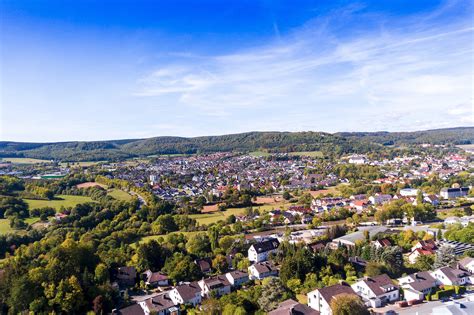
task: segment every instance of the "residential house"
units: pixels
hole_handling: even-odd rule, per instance
[[[366,302],[368,306],[373,307],[379,307],[384,305],[388,302],[391,302],[399,300],[399,287],[393,283],[389,276],[384,274],[373,277],[366,277],[358,281],[351,286],[356,293]]]
[[[251,263],[252,262],[259,262],[266,261],[268,258],[269,254],[274,253],[276,252],[278,248],[280,243],[277,239],[272,238],[255,244],[251,245],[248,251],[248,257]]]
[[[142,307],[138,304],[131,304],[131,305],[118,309],[112,310],[111,314],[114,315],[145,315],[145,312]]]
[[[202,298],[201,294],[202,290],[197,282],[193,282],[191,283],[183,284],[179,285],[172,289],[169,293],[170,298],[172,299],[175,304],[189,304],[195,306],[201,302]]]
[[[268,315],[319,315],[320,313],[304,304],[302,304],[292,299],[288,299],[280,303],[278,307],[274,310],[269,312]]]
[[[252,265],[248,268],[249,274],[249,278],[250,280],[259,279],[259,280],[272,276],[277,276],[279,272],[277,268],[270,262],[269,261],[265,261],[263,262],[259,262]]]
[[[408,255],[408,259],[411,264],[417,263],[416,262],[419,256],[426,255],[433,255],[435,254],[435,250],[438,248],[434,240],[428,240],[424,241],[420,241],[415,244],[412,248],[410,254]]]
[[[164,293],[148,299],[147,299],[138,303],[142,308],[145,314],[146,315],[151,315],[149,314],[158,315],[180,315],[180,310],[176,303],[171,299],[168,293]]]
[[[383,248],[392,246],[392,245],[389,239],[383,238],[384,239],[379,239],[374,241],[373,244],[376,248]]]
[[[472,274],[474,274],[474,258],[470,257],[465,257],[458,262],[458,269],[462,269],[467,271],[471,273]]]
[[[442,188],[440,192],[440,196],[445,199],[452,199],[467,196],[469,192],[469,187],[461,187],[459,188]]]
[[[204,297],[209,297],[211,294],[211,292],[214,292],[216,296],[222,296],[231,292],[231,284],[225,275],[218,275],[214,276],[197,281],[201,289],[201,295]]]
[[[226,277],[232,286],[237,287],[239,287],[245,283],[249,281],[249,274],[246,272],[238,270],[234,270],[236,271],[232,271],[225,274]]]
[[[194,262],[199,268],[200,269],[202,273],[210,273],[212,270],[212,263],[211,259],[207,258],[202,258],[204,259],[196,259]]]
[[[117,281],[119,285],[124,286],[131,286],[135,285],[137,273],[135,267],[131,266],[122,266],[124,267],[119,267],[117,268],[117,272],[115,276]]]
[[[157,287],[160,286],[168,286],[169,284],[169,279],[167,275],[163,273],[159,272],[153,272],[150,270],[148,270],[143,273],[144,280],[146,285]]]
[[[392,200],[392,196],[388,194],[376,194],[376,195],[369,197],[369,201],[374,205],[380,205],[391,201]]]
[[[465,285],[469,283],[470,279],[470,274],[464,270],[456,269],[447,266],[436,269],[430,273],[436,279],[438,284],[447,285]]]
[[[437,286],[437,282],[435,278],[427,271],[423,271],[399,278],[398,281],[399,285],[403,288],[405,300],[409,301],[414,300],[422,300],[428,294],[434,290]]]
[[[308,293],[307,295],[308,301],[308,306],[317,311],[322,315],[332,315],[332,311],[330,306],[332,299],[336,299],[338,295],[343,294],[348,294],[357,295],[348,283],[342,282],[343,283],[317,289]]]

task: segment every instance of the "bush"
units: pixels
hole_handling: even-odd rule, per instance
[[[433,298],[434,300],[438,300],[445,297],[449,297],[455,293],[455,290],[453,288],[449,288],[447,289],[441,290],[437,292],[433,295]]]

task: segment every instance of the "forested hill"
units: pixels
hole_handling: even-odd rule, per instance
[[[157,137],[147,139],[81,142],[37,143],[0,142],[0,157],[22,157],[68,161],[114,160],[158,154],[185,154],[232,151],[246,152],[260,150],[272,152],[312,151],[319,150],[327,154],[365,153],[379,148],[383,145],[415,144],[420,143],[445,144],[467,144],[474,143],[474,127],[454,128],[412,132],[375,132],[339,133],[333,134],[318,132],[252,132],[219,136],[210,136],[190,138],[178,137]]]
[[[363,139],[367,141],[388,145],[393,144],[418,144],[422,143],[439,144],[470,144],[474,143],[474,127],[459,127],[457,128],[449,128],[420,131],[408,132],[343,132],[334,134],[350,139]]]

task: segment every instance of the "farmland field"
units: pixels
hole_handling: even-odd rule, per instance
[[[61,206],[68,207],[73,207],[77,205],[82,203],[93,202],[93,201],[90,197],[84,196],[62,195],[58,195],[57,198],[61,198],[61,200],[42,200],[24,199],[29,205],[30,209],[47,207],[51,207],[59,211]]]
[[[16,164],[32,164],[47,163],[51,163],[51,161],[50,160],[46,160],[30,158],[1,158],[0,161],[6,162],[10,162]]]
[[[108,195],[109,195],[115,199],[117,200],[124,201],[128,201],[132,199],[132,196],[128,193],[120,189],[112,189],[108,191]]]

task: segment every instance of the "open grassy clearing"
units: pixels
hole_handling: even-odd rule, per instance
[[[187,232],[175,231],[177,232],[172,232],[165,235],[154,235],[142,237],[138,242],[140,244],[146,243],[152,240],[157,240],[160,238],[164,238],[166,239],[169,235],[178,234],[183,234],[186,238],[190,239],[188,238],[192,237],[198,233],[206,233],[202,231],[197,231]],[[131,244],[132,247],[135,247],[135,244]]]
[[[132,196],[128,193],[120,189],[112,189],[108,191],[108,195],[112,197],[117,200],[124,201],[128,201],[132,199]]]
[[[107,161],[103,160],[105,161],[92,161],[74,162],[62,162],[59,164],[63,167],[66,167],[68,164],[69,166],[70,167],[86,167],[95,165],[101,163],[106,163]]]
[[[317,157],[321,158],[323,157],[323,153],[320,151],[303,151],[299,152],[292,152],[288,153],[288,155],[293,156],[302,156],[313,157]]]
[[[77,205],[82,203],[93,202],[93,201],[90,197],[84,196],[60,195],[55,196],[62,199],[60,200],[40,200],[24,199],[28,203],[30,209],[47,207],[51,207],[59,211],[62,206],[66,207],[73,207]]]
[[[266,157],[271,155],[271,154],[265,151],[255,151],[248,153],[248,155],[256,157]]]
[[[0,234],[4,234],[17,232],[19,230],[15,230],[11,228],[9,224],[9,220],[7,219],[0,219]]]
[[[200,224],[206,224],[206,225],[218,222],[220,220],[226,220],[229,216],[233,215],[237,216],[242,215],[246,212],[244,207],[242,208],[230,208],[224,211],[219,211],[200,214],[193,214],[189,216],[195,219]],[[257,205],[252,207],[254,209],[258,209],[261,213],[270,211],[276,209],[287,209],[291,204],[285,201],[277,202],[278,203]]]
[[[53,163],[49,160],[46,160],[30,158],[1,158],[0,161],[5,162],[10,162],[16,164],[32,164],[49,163]]]
[[[0,219],[0,235],[10,233],[22,233],[26,231],[22,229],[19,230],[15,229],[14,229],[10,227],[10,220],[8,219]],[[39,217],[30,217],[32,218],[27,218],[23,221],[28,224],[31,225],[35,223],[40,221]]]

